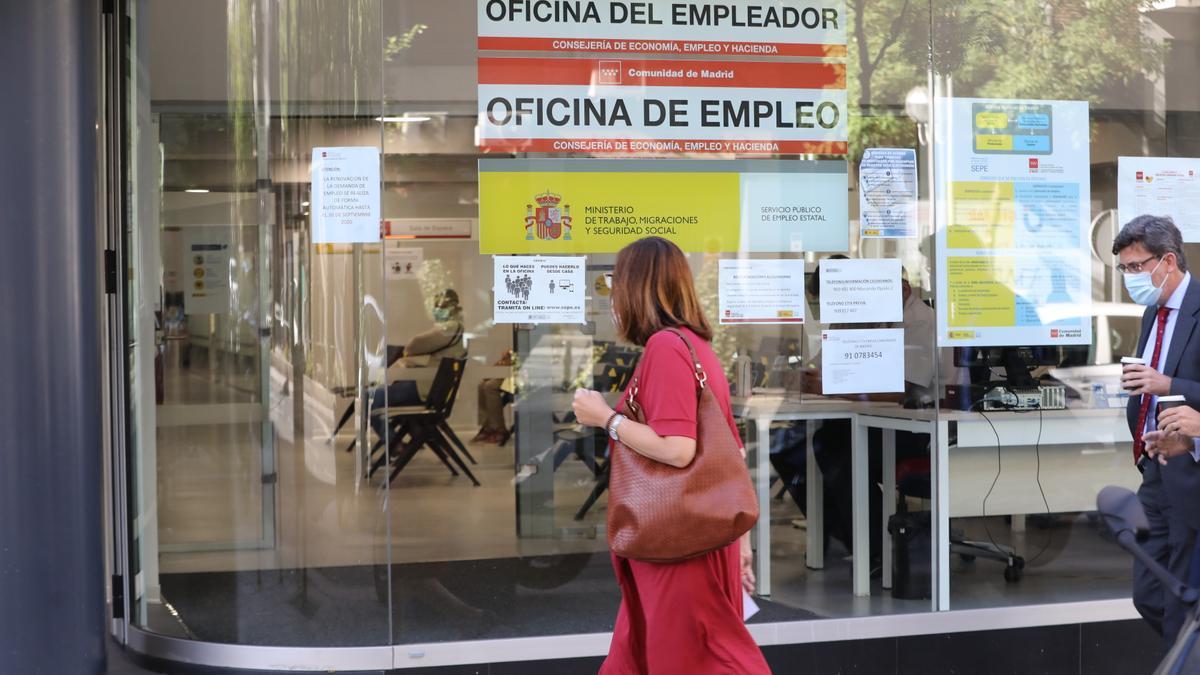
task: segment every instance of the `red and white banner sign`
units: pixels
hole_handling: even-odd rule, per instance
[[[742,0],[669,2],[642,0],[477,0],[479,50],[674,54],[679,55],[723,55],[844,57],[847,49],[844,0]]]
[[[480,58],[478,63],[480,148],[506,152],[574,152],[627,154],[698,153],[783,154],[808,153],[845,154],[847,143],[845,68],[841,63],[812,63],[616,59]]]

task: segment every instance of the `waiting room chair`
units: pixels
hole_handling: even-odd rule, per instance
[[[374,458],[370,471],[371,476],[391,460],[391,470],[388,480],[390,484],[422,447],[428,447],[456,477],[460,471],[468,477],[475,486],[481,485],[457,450],[467,451],[449,426],[448,421],[461,385],[466,359],[443,358],[440,363],[424,405],[389,407],[380,409],[373,414],[385,415],[387,421],[388,437],[383,441],[387,451]]]

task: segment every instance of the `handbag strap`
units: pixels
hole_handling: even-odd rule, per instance
[[[675,328],[666,328],[665,331],[672,333],[680,338],[688,348],[693,366],[698,389],[702,390],[706,387],[707,375],[702,365],[692,342],[683,332]],[[624,404],[628,410],[635,413],[639,412],[640,407],[636,400],[638,390],[639,376],[646,359],[641,360],[630,382]]]
[[[692,362],[694,366],[694,372],[698,385],[698,389],[704,389],[707,381],[707,375],[704,370],[693,344],[687,336],[681,331],[676,328],[667,328],[666,330],[676,335],[683,340],[689,350]]]

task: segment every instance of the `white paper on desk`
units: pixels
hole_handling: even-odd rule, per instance
[[[901,265],[899,259],[822,259],[819,264],[820,292],[820,319],[823,324],[898,322],[903,321],[903,306],[901,286]]]
[[[743,589],[743,618],[744,622],[748,621],[761,610],[750,594]]]
[[[903,328],[887,329],[822,330],[822,393],[827,395],[836,394],[887,393],[904,391],[904,343]]]

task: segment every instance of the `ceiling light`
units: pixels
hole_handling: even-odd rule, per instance
[[[397,116],[386,116],[376,117],[375,121],[387,123],[413,123],[430,121],[432,118],[426,115],[409,114]]]
[[[209,189],[197,188],[192,188],[190,189],[185,189],[185,192],[190,193],[194,193],[198,194],[205,193],[209,193],[210,191]]]

